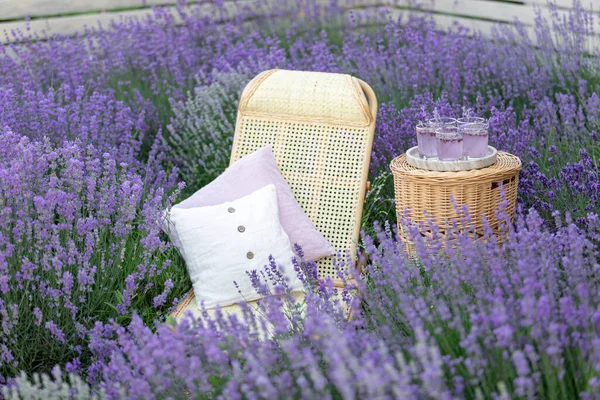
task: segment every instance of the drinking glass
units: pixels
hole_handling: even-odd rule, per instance
[[[432,158],[437,156],[436,145],[436,135],[435,131],[436,127],[427,122],[425,123],[419,123],[416,127],[417,140],[419,153],[423,158]]]
[[[450,117],[436,117],[438,118],[433,118],[428,121],[431,124],[438,128],[440,127],[447,126],[457,126],[457,119]]]
[[[470,124],[475,123],[487,125],[487,121],[485,118],[477,117],[462,117],[457,119],[457,124],[459,127],[466,124]]]
[[[444,161],[455,161],[461,159],[463,155],[463,138],[461,132],[457,126],[444,126],[436,129],[436,147],[438,159]]]
[[[463,155],[472,158],[480,158],[486,156],[488,149],[488,142],[489,136],[487,124],[477,122],[475,123],[469,123],[461,125],[460,128],[463,138]]]

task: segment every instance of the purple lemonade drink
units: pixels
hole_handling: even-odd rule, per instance
[[[479,123],[470,123],[462,126],[461,129],[463,137],[463,155],[466,156],[476,158],[483,157],[487,154],[488,148],[488,137],[489,139],[487,125]]]
[[[463,138],[457,127],[443,127],[436,130],[436,144],[438,159],[442,161],[453,161],[461,159],[463,155]]]
[[[426,158],[437,157],[436,144],[436,140],[435,127],[428,124],[419,123],[416,128],[418,149],[421,156]]]
[[[479,157],[483,157],[487,154],[488,148],[488,134],[466,133],[466,131],[463,135],[463,152],[465,156],[473,157],[477,158]]]
[[[437,157],[437,152],[436,129],[446,126],[456,126],[456,119],[448,117],[442,117],[436,116],[436,118],[431,119],[424,123],[420,123],[417,126],[417,142],[420,155],[424,158],[432,158]]]

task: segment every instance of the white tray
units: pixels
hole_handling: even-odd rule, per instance
[[[438,171],[459,171],[479,169],[487,167],[495,163],[497,155],[497,151],[493,146],[488,146],[488,152],[484,157],[478,158],[473,158],[469,157],[465,160],[449,161],[441,161],[436,158],[431,158],[425,159],[421,157],[418,151],[418,147],[415,146],[409,149],[406,153],[406,157],[407,163],[415,168]]]

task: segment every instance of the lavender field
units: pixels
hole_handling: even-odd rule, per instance
[[[159,8],[150,19],[115,22],[113,26],[73,37],[30,38],[26,32],[6,33],[21,39],[0,47],[0,398],[259,399],[263,398],[384,399],[600,399],[600,50],[585,43],[600,15],[584,11],[577,2],[568,17],[537,18],[534,37],[508,24],[489,37],[458,27],[440,31],[428,17],[392,19],[383,11],[357,11],[346,17],[334,2],[323,13],[309,2],[282,3],[266,17],[240,7],[237,17],[226,20],[199,14],[194,5],[180,8],[179,22]],[[247,310],[244,321],[218,315],[176,323],[167,315],[191,287],[182,258],[160,228],[164,210],[215,179],[228,164],[239,96],[246,83],[259,72],[273,68],[341,72],[361,78],[373,87],[380,103],[370,170],[372,189],[368,192],[363,218],[364,271],[358,285],[360,299],[343,293],[354,316],[349,321],[337,306],[333,283],[318,278],[314,262],[296,261],[307,295],[302,305],[291,296],[270,299],[261,304],[261,313],[273,326],[273,336],[264,335],[256,318]],[[389,161],[416,144],[414,126],[435,113],[458,117],[467,108],[489,119],[490,144],[522,158],[516,221],[505,223],[506,240],[499,245],[491,231],[485,241],[473,242],[467,232],[457,230],[457,246],[442,247],[442,237],[429,248],[415,231],[416,254],[407,254],[397,235]]]

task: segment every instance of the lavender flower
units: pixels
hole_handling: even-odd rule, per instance
[[[237,104],[241,93],[251,76],[251,72],[241,73],[236,71],[215,73],[211,78],[196,78],[200,85],[195,88],[193,96],[190,94],[186,102],[171,103],[174,115],[168,128],[169,132],[166,141],[170,147],[174,162],[181,167],[181,175],[191,188],[199,188],[216,178],[228,165],[237,111]],[[211,83],[207,85],[200,84],[207,81]]]
[[[39,357],[46,358],[65,357],[65,363],[82,353],[77,346],[97,320],[106,320],[119,314],[107,312],[112,306],[125,316],[145,302],[152,309],[152,300],[162,289],[140,291],[146,281],[165,282],[164,298],[181,294],[185,288],[172,292],[174,285],[168,279],[170,263],[164,261],[165,255],[174,254],[167,243],[157,240],[149,241],[144,239],[160,236],[160,221],[154,217],[161,213],[168,200],[161,186],[170,184],[161,174],[148,173],[146,184],[135,168],[121,167],[109,152],[96,157],[97,151],[93,146],[82,147],[82,142],[67,142],[55,148],[49,141],[33,141],[5,129],[0,135],[0,255],[0,273],[5,283],[0,303],[2,356],[0,362],[0,375],[9,377],[16,368],[28,368]],[[37,347],[29,346],[22,347],[19,343],[36,343],[40,341],[52,341],[55,345]],[[136,278],[131,282],[120,277],[129,273]],[[154,271],[151,265],[166,266]],[[11,350],[17,347],[22,349],[16,354]],[[158,187],[149,186],[153,179]],[[123,293],[120,299],[113,293]],[[155,305],[159,308],[164,304],[159,302]],[[139,272],[140,265],[145,272]]]
[[[178,18],[158,7],[146,20],[118,20],[107,28],[90,27],[87,36],[34,38],[16,31],[18,42],[0,46],[0,380],[3,396],[150,398],[199,396],[230,398],[293,397],[330,398],[426,398],[597,397],[600,368],[600,314],[598,248],[600,242],[598,136],[600,130],[599,55],[586,39],[598,18],[577,4],[566,15],[553,9],[549,18],[538,15],[531,36],[522,26],[497,26],[491,40],[461,27],[443,32],[428,17],[392,19],[382,10],[359,9],[344,17],[348,2],[332,1],[323,9],[311,2],[279,2],[230,9],[231,3],[216,2],[212,16],[203,11],[206,4],[177,5]],[[341,291],[319,276],[315,263],[304,261],[301,250],[293,263],[306,292],[303,301],[290,294],[274,260],[248,277],[265,297],[256,308],[244,304],[242,317],[188,318],[173,326],[161,323],[170,305],[190,287],[184,265],[160,231],[162,214],[185,184],[194,191],[226,168],[240,90],[253,75],[270,67],[350,73],[372,84],[380,102],[370,173],[377,189],[366,197],[361,278],[350,281],[348,260],[338,260],[339,275],[349,284]],[[391,159],[415,144],[414,124],[437,113],[457,117],[465,108],[489,119],[490,143],[523,159],[517,219],[501,244],[489,232],[486,242],[473,242],[457,222],[455,248],[447,247],[436,232],[428,245],[411,226],[416,252],[408,256],[395,234],[392,184],[386,171]]]

